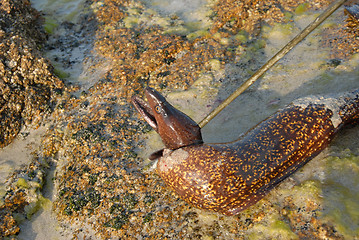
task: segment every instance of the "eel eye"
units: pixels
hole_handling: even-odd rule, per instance
[[[161,112],[161,108],[158,104],[155,108],[155,111],[159,114]]]

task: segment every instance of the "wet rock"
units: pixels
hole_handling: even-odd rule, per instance
[[[31,7],[29,1],[9,0],[5,0],[1,2],[0,11],[0,148],[8,145],[15,138],[23,124],[29,124],[35,120],[39,121],[44,111],[49,108],[53,89],[63,88],[63,84],[57,77],[52,74],[53,70],[50,64],[41,55],[40,48],[46,37],[41,27],[41,19],[38,12]]]
[[[228,0],[224,1],[218,1],[215,6],[216,13],[213,17],[214,19],[214,23],[211,31],[224,31],[237,32],[241,30],[245,30],[249,32],[253,32],[264,22],[271,24],[271,25],[276,22],[288,21],[286,14],[291,11],[295,11],[297,13],[301,13],[309,9],[318,8],[328,5],[331,1],[325,0],[306,1],[304,0],[292,1],[294,0],[286,1],[276,1],[268,0],[270,1],[247,0],[239,2],[235,0]]]
[[[331,57],[334,59],[344,59],[348,58],[354,54],[359,52],[359,21],[358,17],[359,5],[354,1],[347,1],[344,9],[345,19],[343,19],[344,24],[338,24],[336,28],[324,31],[325,39],[324,37],[323,46],[328,47],[331,49]]]

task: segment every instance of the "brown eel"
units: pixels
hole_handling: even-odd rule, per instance
[[[337,95],[323,96],[314,96],[298,99],[288,106],[274,114],[256,126],[239,139],[230,143],[216,144],[203,144],[200,127],[191,118],[175,108],[157,91],[148,87],[145,91],[148,103],[135,96],[131,97],[135,107],[149,124],[159,133],[166,148],[151,155],[151,159],[158,158],[157,171],[163,180],[185,201],[199,208],[211,210],[227,215],[234,215],[254,204],[262,198],[275,186],[321,152],[329,143],[340,128],[347,123],[359,120],[359,89],[357,90]]]

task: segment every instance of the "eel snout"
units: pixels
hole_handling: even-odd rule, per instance
[[[150,126],[155,130],[157,131],[158,127],[158,125],[152,109],[149,104],[140,98],[136,96],[133,96],[132,95],[131,100],[133,104],[136,109]]]

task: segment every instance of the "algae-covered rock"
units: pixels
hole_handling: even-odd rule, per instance
[[[52,98],[52,93],[63,87],[63,83],[53,74],[52,68],[48,61],[44,59],[39,49],[46,39],[46,35],[41,26],[42,26],[40,15],[36,10],[32,8],[30,2],[26,0],[2,0],[0,6],[0,148],[4,147],[12,142],[19,132],[23,125],[33,123],[38,124],[46,111],[50,109]],[[1,191],[0,218],[0,238],[8,237],[19,233],[18,220],[24,218],[25,210],[28,216],[34,213],[45,201],[41,198],[40,190],[42,187],[44,174],[33,166],[29,166],[24,168],[22,172],[14,173],[7,181],[6,191]],[[41,164],[36,167],[43,168]]]
[[[31,122],[36,118],[40,117],[41,113],[48,109],[51,97],[51,90],[58,88],[62,88],[62,82],[52,74],[52,70],[50,64],[41,56],[41,52],[38,50],[40,46],[47,37],[41,28],[39,13],[31,7],[29,1],[9,0],[3,0],[0,6],[0,107],[0,147],[3,147],[11,143],[18,133],[23,123],[27,124]]]
[[[7,182],[6,191],[1,193],[0,212],[0,238],[7,237],[19,233],[20,229],[17,225],[25,219],[30,219],[32,215],[42,208],[49,208],[51,203],[50,200],[44,197],[41,192],[44,182],[46,165],[41,161],[36,161],[36,158],[30,165],[21,170],[17,171],[10,176]]]

